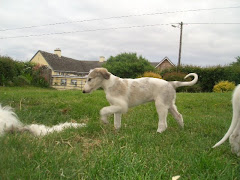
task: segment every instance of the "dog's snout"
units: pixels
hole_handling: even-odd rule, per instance
[[[86,93],[86,91],[84,90],[81,92]]]

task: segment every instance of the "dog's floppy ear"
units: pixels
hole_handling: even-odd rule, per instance
[[[105,79],[109,79],[111,74],[107,71],[108,70],[104,68],[100,68],[99,71],[99,72],[103,77]]]

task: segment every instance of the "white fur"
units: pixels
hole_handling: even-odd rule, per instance
[[[65,130],[63,129],[72,127],[74,128],[83,127],[87,125],[83,123],[72,123],[64,122],[66,123],[61,123],[57,125],[50,127],[43,125],[36,124],[26,125],[22,125],[24,124],[20,122],[17,116],[12,110],[12,108],[8,106],[2,107],[0,103],[0,136],[3,136],[6,132],[13,131],[20,132],[27,131],[31,133],[36,136],[44,136],[51,133],[55,132],[59,132]]]
[[[25,126],[25,130],[26,129],[32,133],[33,135],[38,136],[44,136],[51,133],[56,132],[60,132],[64,130],[66,128],[70,128],[72,127],[75,128],[83,127],[87,126],[83,123],[72,123],[64,122],[66,123],[61,123],[57,125],[51,127],[43,125],[33,124]]]
[[[89,93],[101,87],[104,89],[107,99],[110,105],[101,109],[100,113],[101,119],[104,123],[108,123],[107,116],[114,113],[114,125],[115,129],[119,129],[121,126],[121,115],[127,112],[128,108],[152,101],[155,101],[156,108],[159,116],[159,120],[157,132],[162,133],[167,127],[167,121],[166,121],[168,110],[173,116],[182,128],[184,125],[182,115],[178,112],[175,104],[176,94],[175,88],[182,86],[192,86],[197,82],[198,78],[197,74],[193,73],[189,74],[185,77],[194,76],[193,80],[189,82],[177,82],[179,81],[168,82],[164,80],[155,78],[124,79],[117,77],[110,73],[104,68],[96,68],[93,70],[91,70],[88,76],[87,81],[83,89],[83,93]]]
[[[235,88],[232,99],[233,113],[232,121],[230,126],[227,132],[221,140],[212,147],[214,148],[220,145],[226,141],[229,138],[231,146],[232,152],[240,156],[240,85],[239,85]]]
[[[17,115],[13,112],[11,107],[8,106],[2,107],[1,103],[0,105],[0,136],[4,135],[5,133],[6,132],[13,128],[13,127],[15,128],[19,128],[23,127],[23,124],[18,120]]]

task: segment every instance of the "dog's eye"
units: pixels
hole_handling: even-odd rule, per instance
[[[89,78],[88,81],[89,82],[93,79]]]

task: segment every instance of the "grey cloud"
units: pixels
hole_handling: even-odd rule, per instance
[[[169,25],[164,26],[159,26],[139,28],[84,32],[36,37],[21,38],[0,40],[0,55],[7,55],[19,60],[28,60],[40,49],[45,51],[52,52],[56,48],[61,48],[64,56],[71,57],[76,59],[95,60],[103,55],[107,58],[118,54],[122,52],[135,52],[151,61],[160,61],[163,57],[168,56],[175,64],[177,63],[179,43],[179,28],[174,28]],[[101,0],[97,1],[92,0],[74,1],[55,0],[47,1],[48,0],[36,1],[27,0],[21,1],[14,0],[12,1],[1,1],[0,14],[1,25],[0,29],[22,27],[32,25],[40,25],[59,22],[102,18],[126,15],[183,10],[194,9],[237,6],[238,0],[220,1],[215,0],[210,2],[183,0],[177,1],[173,0],[163,1],[156,1],[152,0],[146,1],[141,0],[137,1],[124,0],[120,1]],[[240,47],[239,37],[240,25],[184,25],[183,36],[182,63],[185,64],[200,65],[205,66],[231,63],[238,54]],[[152,24],[160,24],[186,22],[238,22],[240,14],[239,8],[229,10],[202,11],[179,13],[174,13],[150,16],[138,16],[129,18],[111,19],[99,21],[90,21],[79,23],[73,23],[58,25],[11,31],[1,32],[0,37],[29,35],[36,34],[55,33],[73,31],[90,30],[117,27],[134,26]]]

